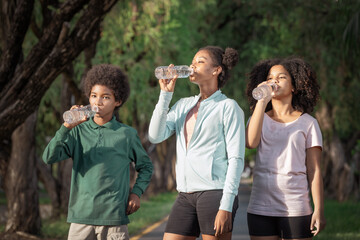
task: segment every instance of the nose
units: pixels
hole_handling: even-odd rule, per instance
[[[269,82],[275,83],[279,83],[279,77],[276,77],[272,78]]]
[[[102,101],[102,98],[100,97],[96,97],[95,101],[94,102],[95,105],[97,106],[101,105]]]

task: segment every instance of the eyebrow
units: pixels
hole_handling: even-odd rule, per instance
[[[285,73],[282,72],[277,74],[278,75],[282,74],[287,75],[287,73]],[[273,75],[275,74],[270,74],[269,72],[268,76]]]
[[[103,94],[101,95],[107,95],[111,96],[111,93],[105,93]],[[91,94],[97,94],[97,92],[91,92]]]

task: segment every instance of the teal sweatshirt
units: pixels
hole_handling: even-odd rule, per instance
[[[174,93],[170,92],[161,91],[159,99],[152,116],[149,128],[149,140],[153,143],[158,143],[165,140],[175,133],[176,137],[176,174],[177,190],[180,192],[191,192],[223,189],[223,194],[219,209],[232,212],[232,208],[235,197],[238,193],[241,174],[244,168],[245,136],[244,114],[242,110],[234,100],[228,98],[218,90],[205,100],[201,101],[193,134],[187,149],[184,132],[185,121],[187,114],[199,101],[200,95],[181,99],[177,102],[169,109],[170,102]]]

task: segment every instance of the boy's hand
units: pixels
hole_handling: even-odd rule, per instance
[[[71,129],[80,124],[88,120],[86,119],[88,118],[84,117],[85,118],[77,122],[70,124],[66,122],[63,123],[65,124],[63,124],[66,128]],[[83,107],[83,105],[74,105],[69,109],[72,110],[78,108]]]
[[[126,214],[129,215],[137,211],[140,207],[140,199],[136,194],[132,193],[129,196],[127,209]]]

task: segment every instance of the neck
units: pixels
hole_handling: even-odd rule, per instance
[[[218,90],[219,90],[217,86],[217,83],[215,87],[215,85],[199,85],[200,93],[200,101],[207,99],[209,97]]]
[[[93,120],[94,120],[95,123],[101,126],[105,124],[110,121],[111,121],[112,117],[113,116],[107,117],[109,116],[104,117],[100,117],[94,116]]]
[[[284,99],[278,100],[280,99],[273,98],[272,101],[272,105],[273,115],[276,116],[283,116],[290,115],[296,110],[292,107],[291,100],[292,102],[292,98]]]

